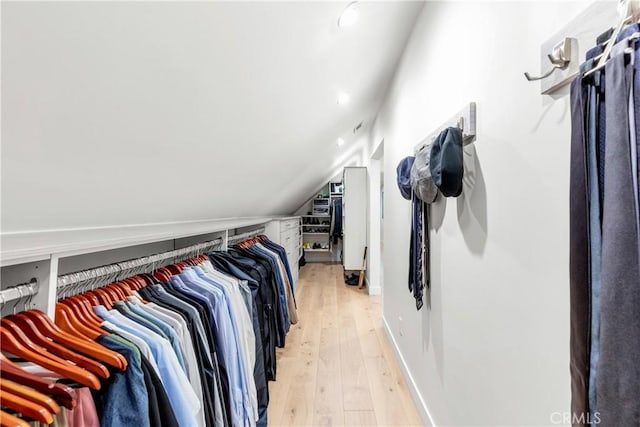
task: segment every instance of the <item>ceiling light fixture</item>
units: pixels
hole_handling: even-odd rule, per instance
[[[350,98],[350,96],[348,93],[342,92],[338,94],[338,96],[337,101],[338,105],[345,105],[349,102]]]
[[[338,138],[336,142],[339,147],[343,145],[344,145],[345,141],[343,138]]]
[[[358,19],[357,1],[356,3],[355,1],[348,4],[342,12],[338,20],[338,26],[342,28],[352,26]]]

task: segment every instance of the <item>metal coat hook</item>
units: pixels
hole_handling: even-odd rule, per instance
[[[533,77],[527,72],[523,73],[528,81],[535,81],[544,79],[550,76],[557,69],[563,70],[567,68],[571,61],[571,38],[566,38],[554,46],[552,53],[546,55],[552,65],[551,69],[542,75],[537,77]]]

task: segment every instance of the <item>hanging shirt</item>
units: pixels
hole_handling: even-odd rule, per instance
[[[127,305],[123,302],[115,302],[114,308],[126,317],[133,321],[150,330],[169,342],[172,347],[174,353],[184,372],[186,373],[186,368],[184,362],[184,358],[177,342],[177,338],[172,339],[171,331],[169,327],[165,325],[160,325],[158,321],[147,314],[134,311],[135,308]],[[174,333],[172,337],[176,337]]]
[[[246,250],[267,261],[271,267],[273,277],[277,286],[277,293],[280,303],[280,307],[282,316],[285,335],[288,333],[290,327],[290,323],[288,306],[286,288],[277,262],[272,255],[262,248],[256,245],[254,245]]]
[[[185,357],[180,341],[176,333],[171,326],[160,319],[158,317],[147,312],[140,307],[128,301],[125,303],[115,303],[117,304],[122,304],[129,309],[131,313],[139,316],[160,329],[167,338],[171,345],[178,360],[186,373],[187,373]]]
[[[199,383],[199,373],[197,360],[191,336],[187,329],[186,324],[180,315],[167,309],[165,309],[153,303],[142,304],[137,297],[129,297],[128,301],[131,305],[132,310],[136,311],[143,312],[161,321],[165,324],[170,327],[181,352],[187,369],[187,375],[192,384],[197,379]],[[179,321],[167,313],[171,313],[181,320]]]
[[[152,367],[158,376],[160,376],[160,372],[150,348],[145,341],[141,339],[137,336],[121,328],[117,325],[109,321],[105,320],[100,326],[107,331],[120,336],[133,343],[139,350],[149,361]]]
[[[290,323],[295,324],[298,322],[296,305],[293,293],[293,285],[289,278],[284,264],[279,254],[261,244],[255,245],[260,248],[270,255],[277,264],[279,273],[284,286],[288,312]]]
[[[104,306],[95,306],[94,310],[98,316],[116,325],[122,329],[142,339],[149,347],[156,362],[163,383],[167,392],[171,397],[171,403],[177,419],[180,426],[189,427],[201,425],[196,418],[201,406],[199,401],[180,365],[168,341],[160,336],[129,319],[116,310],[107,311]]]
[[[235,324],[238,325],[238,336],[242,338],[240,341],[243,347],[244,354],[246,354],[248,372],[252,372],[255,365],[255,335],[247,301],[244,299],[240,281],[235,278],[214,270],[210,272],[206,273],[199,267],[194,267],[193,269],[199,277],[207,281],[215,286],[220,286],[224,291],[232,306],[231,314],[235,317]]]
[[[189,340],[182,334],[182,338],[178,336],[177,330],[182,329],[181,324],[174,319],[146,305],[141,303],[133,297],[130,297],[129,303],[131,310],[149,319],[153,319],[160,328],[161,326],[166,335],[172,336],[172,344],[178,347],[179,354],[182,354],[185,366],[185,372],[200,402],[204,402],[203,392],[200,374],[199,373],[198,364],[190,335],[186,334]],[[205,425],[204,405],[197,415]]]
[[[229,273],[241,280],[244,284],[249,293],[250,298],[253,327],[255,336],[256,352],[256,363],[254,367],[254,377],[257,393],[259,418],[257,422],[257,427],[265,427],[268,425],[267,414],[267,409],[269,400],[267,382],[267,373],[265,369],[265,362],[268,357],[265,350],[267,347],[264,343],[263,330],[265,326],[264,311],[264,303],[262,300],[262,296],[259,291],[259,282],[251,276],[232,263],[230,259],[220,256],[221,252],[215,252],[208,255],[210,259],[201,264],[206,271],[214,270],[214,265],[222,271]]]
[[[173,310],[183,317],[191,334],[194,338],[193,341],[199,363],[200,374],[203,381],[203,394],[205,406],[205,417],[207,425],[222,426],[231,426],[229,396],[226,375],[222,375],[223,371],[219,365],[216,351],[208,324],[195,306],[188,302],[188,298],[184,297],[180,299],[170,293],[160,284],[144,287],[140,292],[147,301],[152,301],[160,308],[164,308],[170,312]]]
[[[141,366],[141,358],[140,353],[111,336],[102,335],[96,339],[97,343],[124,356],[128,365],[126,370],[110,369],[110,377],[103,382],[101,390],[94,392],[94,398],[102,427],[117,427],[129,425],[144,427],[151,427],[149,415],[149,403],[147,391],[144,384],[144,378]]]
[[[233,320],[233,324],[238,341],[241,347],[241,354],[245,367],[246,380],[249,387],[249,395],[253,412],[254,422],[258,419],[258,411],[257,394],[255,382],[253,374],[256,359],[255,346],[255,336],[253,328],[253,324],[240,291],[240,285],[239,280],[215,271],[209,274],[205,273],[200,267],[195,267],[189,270],[195,272],[197,276],[205,282],[222,290],[229,303],[229,313]]]
[[[281,246],[270,240],[265,240],[260,243],[264,246],[272,250],[278,254],[285,267],[289,281],[291,286],[291,290],[292,294],[295,294],[294,281],[292,276],[291,267],[289,263],[287,254],[285,249]]]
[[[186,269],[181,275],[172,277],[171,283],[186,292],[194,292],[206,298],[215,322],[214,337],[220,342],[217,346],[226,366],[228,376],[232,410],[232,418],[234,425],[255,425],[254,411],[251,406],[250,389],[242,353],[242,349],[236,332],[237,328],[234,324],[234,319],[229,311],[230,303],[224,293],[219,289],[209,286],[192,271]]]
[[[160,379],[149,362],[134,344],[117,334],[113,333],[108,336],[126,346],[132,348],[140,360],[140,365],[148,398],[148,409],[149,421],[151,426],[166,427],[178,427],[178,424],[170,404],[163,386]]]

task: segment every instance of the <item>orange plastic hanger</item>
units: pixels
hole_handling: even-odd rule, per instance
[[[47,357],[28,348],[21,344],[12,333],[5,326],[0,326],[0,337],[2,340],[1,348],[16,356],[37,364],[58,374],[99,391],[101,384],[96,376],[82,368],[74,366],[64,360],[62,364],[54,359],[54,356]]]
[[[167,270],[173,275],[177,275],[181,273],[182,272],[182,268],[178,265],[177,264],[173,264],[166,267],[164,268]]]
[[[58,302],[60,303],[69,306],[73,311],[78,319],[86,324],[93,329],[99,328],[102,322],[97,320],[89,313],[89,309],[83,303],[82,297],[76,295],[65,299]]]
[[[8,408],[20,413],[27,417],[39,422],[49,424],[53,423],[53,415],[44,407],[32,401],[23,398],[5,390],[1,390],[0,393],[0,406]]]
[[[96,306],[101,305],[105,306],[109,303],[105,300],[103,295],[99,295],[93,290],[86,292],[82,294],[84,296],[90,301],[92,306]]]
[[[23,331],[26,336],[35,344],[40,346],[52,353],[64,359],[68,360],[100,377],[105,379],[111,377],[108,369],[102,364],[86,357],[71,350],[66,347],[46,338],[37,328],[33,322],[27,318],[14,316],[10,316],[0,321],[0,323],[6,325],[7,322],[12,322]]]
[[[76,336],[88,338],[94,341],[102,334],[88,328],[78,320],[72,310],[66,305],[58,303],[55,308],[55,323],[62,329],[71,334]]]
[[[148,285],[148,280],[150,280],[150,276],[147,276],[147,280],[142,276],[136,276],[132,278],[131,279],[131,283],[132,281],[134,285],[136,290],[138,290]]]
[[[110,295],[112,302],[115,302],[123,300],[122,299],[120,295],[112,288],[114,287],[106,286],[102,288],[100,289],[102,289],[108,294]]]
[[[8,318],[4,318],[0,320],[0,325],[7,329],[19,343],[29,350],[52,361],[59,363],[63,365],[78,366],[94,374],[103,376],[105,378],[109,378],[109,372],[104,366],[81,355],[72,352],[64,347],[60,350],[61,345],[56,348],[56,344],[48,341],[46,346],[42,346],[36,343],[14,322]],[[68,357],[57,354],[59,352],[65,353]],[[88,365],[93,369],[87,369],[87,367],[81,365]],[[54,348],[58,351],[51,351],[50,348]]]
[[[9,392],[15,395],[34,402],[42,406],[52,414],[56,414],[60,412],[60,407],[52,398],[48,396],[23,385],[17,383],[6,379],[0,378],[0,390]]]
[[[6,358],[1,352],[0,355],[0,375],[5,379],[10,380],[29,387],[44,394],[51,396],[60,404],[70,410],[74,409],[77,403],[75,390],[66,385],[51,382],[26,371]]]
[[[85,306],[79,303],[78,299],[74,300],[69,300],[65,302],[62,301],[58,302],[57,306],[67,307],[67,312],[74,317],[77,323],[99,335],[104,335],[108,334],[101,328],[102,320],[97,320],[89,313],[89,309]],[[95,341],[95,338],[91,339]]]
[[[115,283],[107,286],[106,287],[116,294],[119,301],[120,300],[121,301],[127,299],[127,295],[124,290],[124,286],[119,283]]]
[[[84,354],[111,366],[121,369],[126,369],[127,365],[126,359],[122,355],[107,348],[83,336],[81,337],[70,334],[61,329],[54,323],[43,313],[36,310],[31,310],[19,313],[18,312],[17,317],[27,317],[34,322],[39,329],[46,335],[58,342],[80,353]]]
[[[95,325],[100,328],[104,320],[95,314],[94,308],[97,304],[93,303],[94,299],[89,295],[85,294],[81,294],[76,296],[75,300],[81,307],[84,312],[86,317]]]
[[[143,287],[151,285],[153,285],[158,282],[157,281],[154,275],[150,274],[144,274],[140,276],[144,281],[145,282],[143,286]]]
[[[86,293],[81,294],[88,302],[89,300],[90,305],[93,306],[101,305],[101,303],[97,298],[96,296],[89,292],[84,292]]]
[[[173,275],[171,272],[163,268],[162,268],[153,273],[154,277],[163,282],[167,282],[170,281],[170,280]]]
[[[118,286],[124,288],[128,288],[130,293],[134,290],[139,290],[142,286],[137,275],[136,277],[129,278],[117,283]]]
[[[1,410],[0,411],[0,427],[30,427],[30,425],[25,421],[13,415],[7,413]]]
[[[102,290],[98,288],[87,293],[95,295],[98,300],[100,301],[101,305],[104,305],[109,311],[112,307],[112,301],[110,300],[110,296],[107,294]]]

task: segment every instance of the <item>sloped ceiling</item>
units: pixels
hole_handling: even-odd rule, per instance
[[[341,30],[335,23],[347,2],[2,2],[2,231],[132,224],[211,218],[287,214],[297,209],[328,176],[357,136],[351,131],[358,122],[372,122],[422,3],[416,2],[359,2],[359,21],[355,26]],[[344,107],[336,104],[339,91],[351,93],[351,102]],[[341,149],[334,143],[340,135],[348,142]]]

